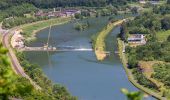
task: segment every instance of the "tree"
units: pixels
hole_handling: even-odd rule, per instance
[[[136,56],[135,55],[131,55],[130,57],[129,55],[128,62],[128,66],[131,70],[131,68],[135,68],[138,67],[138,61],[136,60]]]
[[[128,38],[127,34],[128,34],[127,28],[125,24],[126,23],[123,23],[120,28],[120,38],[125,41],[127,41],[127,36]]]
[[[6,55],[6,54],[8,50],[2,47],[2,44],[0,44],[0,99],[3,100],[7,100],[9,96],[10,95],[11,95],[16,88],[14,84],[13,84],[16,78],[13,72],[10,68],[10,65],[9,60]]]
[[[75,15],[76,20],[77,19],[81,19],[82,17],[82,15],[78,13],[76,14]]]
[[[129,92],[128,90],[123,88],[122,90],[121,88],[121,92],[126,95],[127,99],[128,100],[142,100],[143,98],[143,93],[140,91],[133,92]]]
[[[170,17],[165,17],[161,20],[162,28],[163,29],[167,30],[170,29]]]
[[[138,12],[138,8],[137,7],[133,7],[131,10],[131,11],[133,14],[137,14]]]
[[[170,42],[170,34],[167,39],[168,42]]]
[[[170,4],[170,0],[167,0],[167,4]]]

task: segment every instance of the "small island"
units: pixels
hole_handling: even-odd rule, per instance
[[[89,22],[78,22],[74,24],[74,26],[75,30],[82,31],[83,31],[90,27]]]

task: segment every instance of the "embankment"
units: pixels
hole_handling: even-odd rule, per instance
[[[118,21],[111,23],[110,23],[104,28],[103,29],[101,32],[99,32],[96,38],[95,44],[93,44],[94,46],[93,45],[94,48],[97,60],[101,61],[105,59],[107,55],[106,51],[105,50],[106,45],[105,42],[106,37],[112,30],[115,26],[122,24],[124,20],[118,20]]]

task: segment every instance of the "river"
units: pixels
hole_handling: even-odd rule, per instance
[[[25,53],[28,59],[33,63],[39,64],[44,72],[48,77],[51,80],[55,83],[58,83],[66,87],[71,94],[78,97],[79,100],[126,100],[126,97],[120,91],[121,88],[125,88],[131,91],[139,90],[131,84],[128,80],[119,58],[116,54],[112,53],[106,60],[102,62],[97,62],[94,52],[88,51],[75,52],[71,52],[27,52]],[[63,25],[57,26],[53,26],[51,32],[50,45],[55,46],[73,46],[87,48],[91,48],[90,40],[90,36],[100,31],[106,24],[108,20],[107,16],[102,18],[89,18],[82,21],[88,21],[90,24],[90,28],[84,31],[79,32],[74,29],[74,24],[75,22],[71,22]],[[112,51],[116,50],[116,36],[120,31],[120,27],[115,27],[111,33],[107,38],[106,42],[107,50]],[[42,46],[46,43],[47,39],[47,34],[49,29],[45,29],[37,33],[37,40],[31,43],[30,46]],[[150,97],[145,100],[154,100]]]

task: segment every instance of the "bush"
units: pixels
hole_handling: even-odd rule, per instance
[[[151,89],[158,90],[158,87],[152,82],[145,77],[141,71],[136,68],[132,70],[134,71],[132,73],[134,74],[135,78],[139,84],[140,84]]]
[[[89,27],[88,21],[87,23],[82,23],[76,22],[78,23],[74,24],[74,28],[79,31],[83,31]]]

